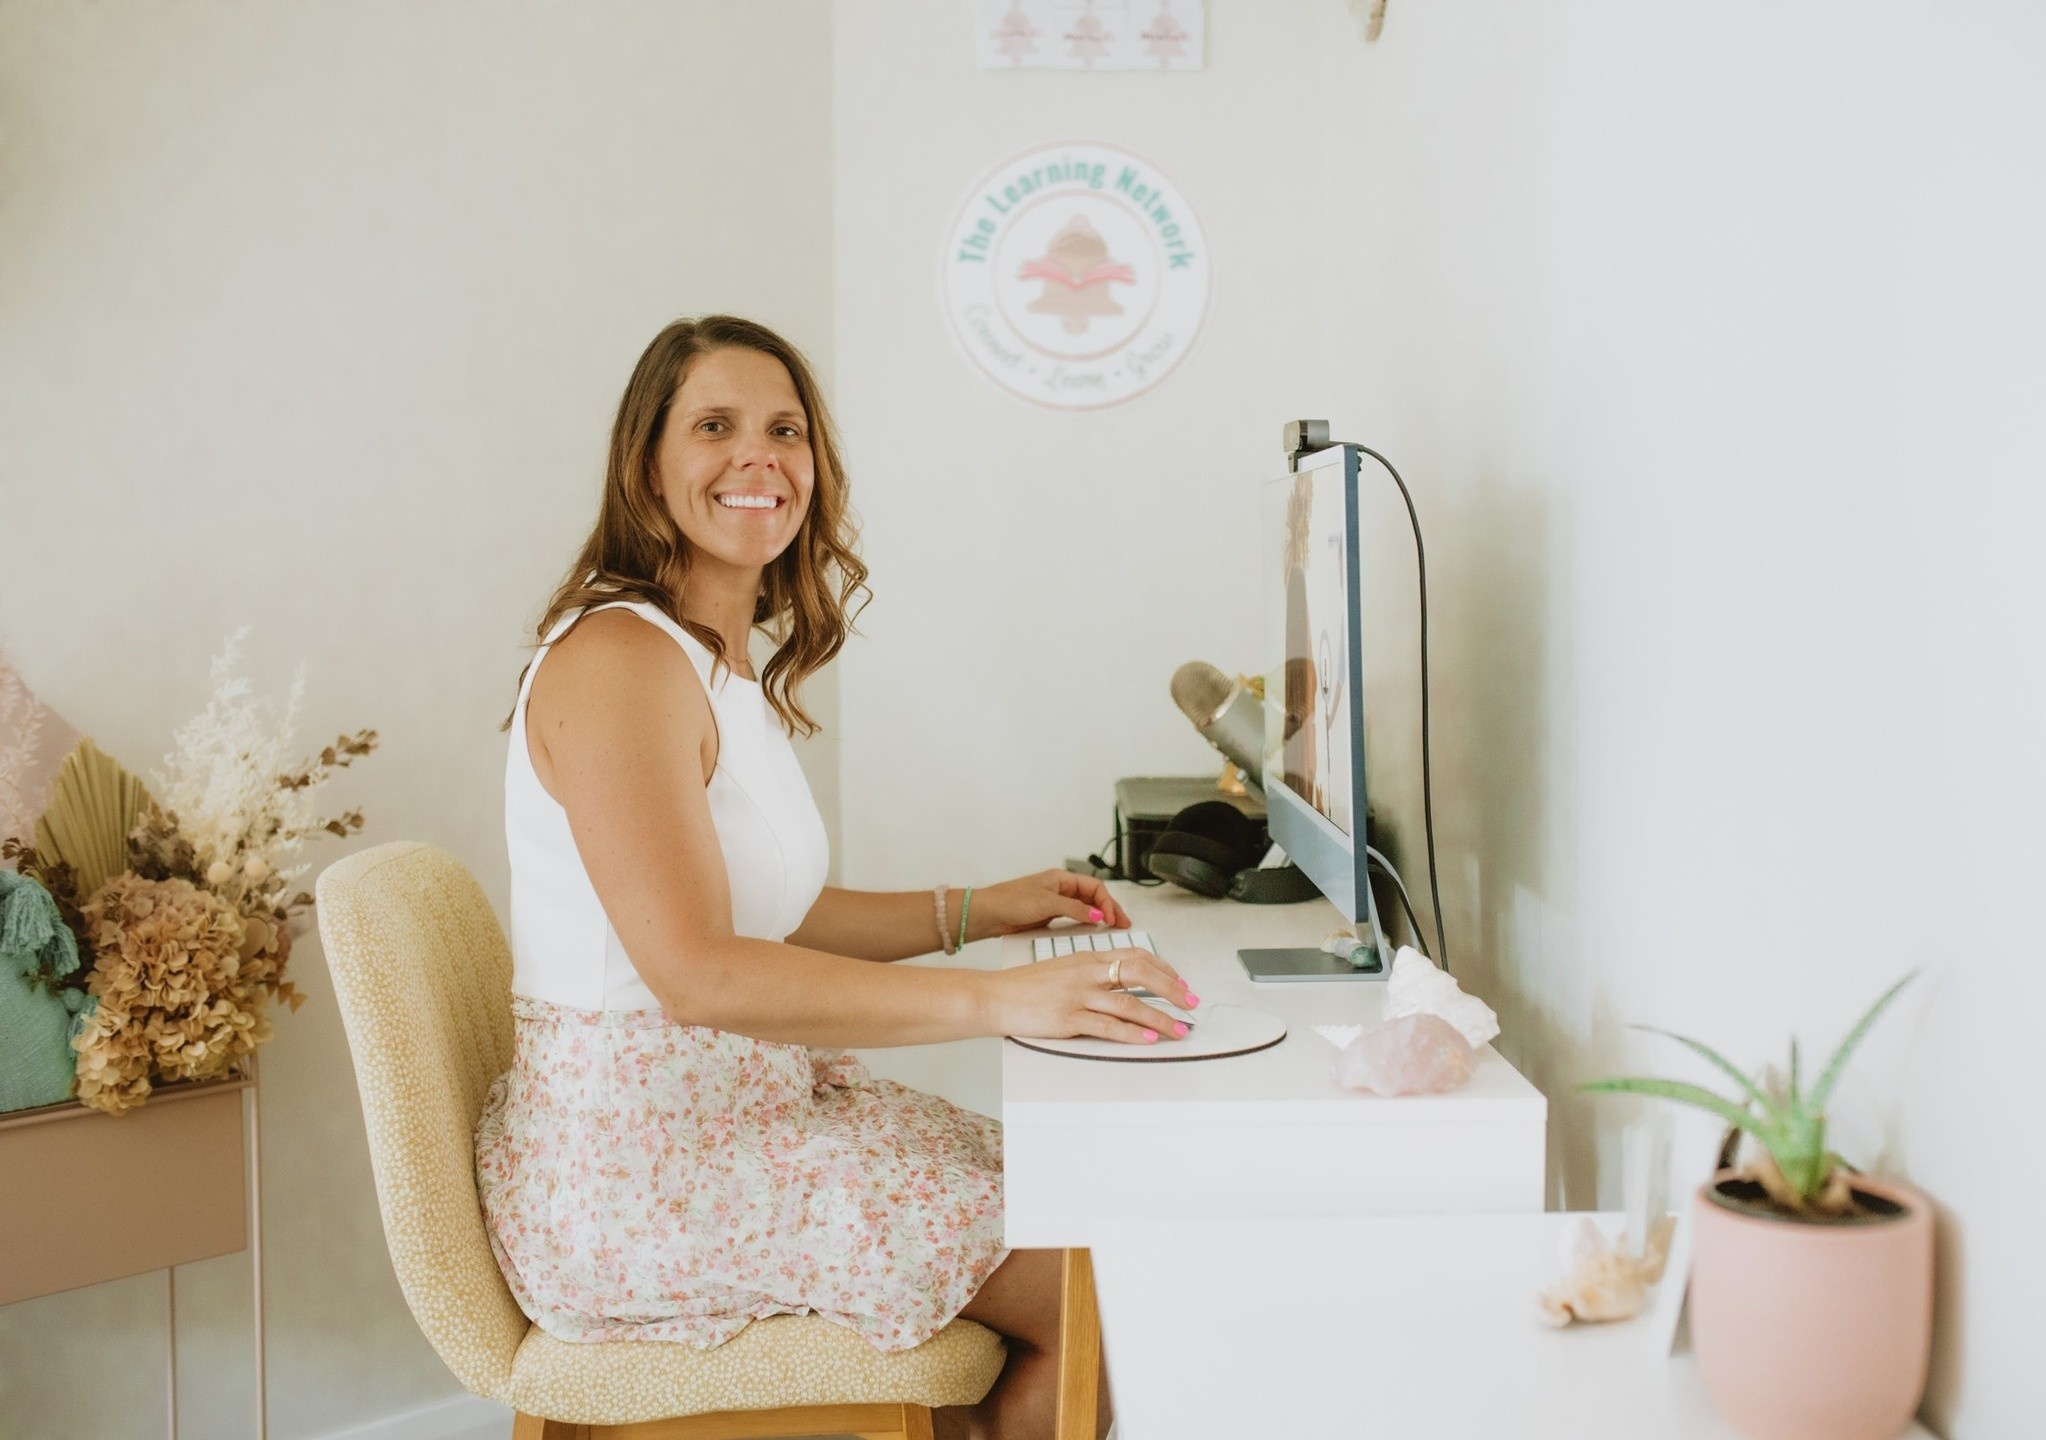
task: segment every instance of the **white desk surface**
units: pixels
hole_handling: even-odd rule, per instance
[[[1236,956],[1239,948],[1313,946],[1346,923],[1327,901],[1267,907],[1208,900],[1172,886],[1149,889],[1119,882],[1110,886],[1138,928],[1148,931],[1158,952],[1186,979],[1205,1007],[1227,1003],[1264,1010],[1286,1021],[1290,1033],[1280,1045],[1250,1055],[1198,1062],[1130,1064],[1051,1056],[1010,1043],[1003,1045],[1003,1118],[1005,1123],[1066,1122],[1107,1123],[1129,1118],[1191,1122],[1229,1117],[1252,1109],[1261,1124],[1320,1118],[1332,1107],[1388,1126],[1514,1115],[1546,1106],[1542,1096],[1489,1046],[1483,1048],[1473,1079],[1451,1095],[1385,1100],[1344,1090],[1329,1078],[1335,1048],[1311,1029],[1315,1024],[1377,1024],[1382,1015],[1384,981],[1253,982]],[[1006,938],[1004,964],[1030,963],[1030,935]]]
[[[1693,1360],[1660,1354],[1643,1322],[1552,1331],[1534,1321],[1532,1296],[1556,1278],[1559,1234],[1575,1216],[1550,1214],[1237,1221],[1123,1221],[1099,1226],[1094,1263],[1119,1440],[1179,1440],[1266,1435],[1305,1440],[1427,1436],[1432,1440],[1741,1440],[1711,1409]],[[1904,1437],[1932,1440],[1913,1426]]]
[[[1189,983],[1203,1005],[1238,1004],[1278,1014],[1290,1028],[1280,1045],[1247,1055],[1180,1063],[1123,1063],[1050,1055],[1003,1043],[1002,1076],[1008,1243],[1015,1246],[1088,1246],[1090,1226],[1102,1217],[1540,1211],[1544,1200],[1546,1100],[1488,1045],[1467,1085],[1448,1095],[1387,1099],[1342,1089],[1330,1077],[1335,1048],[1311,1028],[1316,1024],[1374,1024],[1383,1011],[1383,982],[1252,982],[1236,957],[1239,947],[1317,945],[1343,922],[1325,901],[1269,907],[1206,900],[1174,887],[1145,888],[1119,883],[1111,887],[1134,923]],[[1028,935],[1005,939],[1004,964],[1031,964]]]

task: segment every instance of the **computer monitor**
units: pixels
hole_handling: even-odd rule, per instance
[[[1362,676],[1359,554],[1359,451],[1352,445],[1336,445],[1301,457],[1287,473],[1265,482],[1260,496],[1265,723],[1262,779],[1271,837],[1339,910],[1369,948],[1349,960],[1322,951],[1246,950],[1240,956],[1254,979],[1382,978],[1391,958],[1367,874],[1368,805]]]

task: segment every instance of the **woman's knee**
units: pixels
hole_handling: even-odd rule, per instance
[[[961,1313],[963,1317],[989,1327],[1005,1337],[1043,1350],[1056,1347],[1058,1336],[1063,1252],[1055,1249],[1012,1250]]]

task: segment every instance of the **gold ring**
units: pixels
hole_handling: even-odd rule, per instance
[[[1119,952],[1109,958],[1108,987],[1112,990],[1120,989],[1120,972],[1123,956]]]

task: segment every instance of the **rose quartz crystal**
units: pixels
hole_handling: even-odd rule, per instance
[[[1388,1021],[1357,1036],[1337,1054],[1333,1067],[1334,1080],[1346,1088],[1369,1090],[1383,1096],[1443,1093],[1461,1086],[1472,1075],[1474,1051],[1454,1026],[1434,1014],[1412,1014]]]

